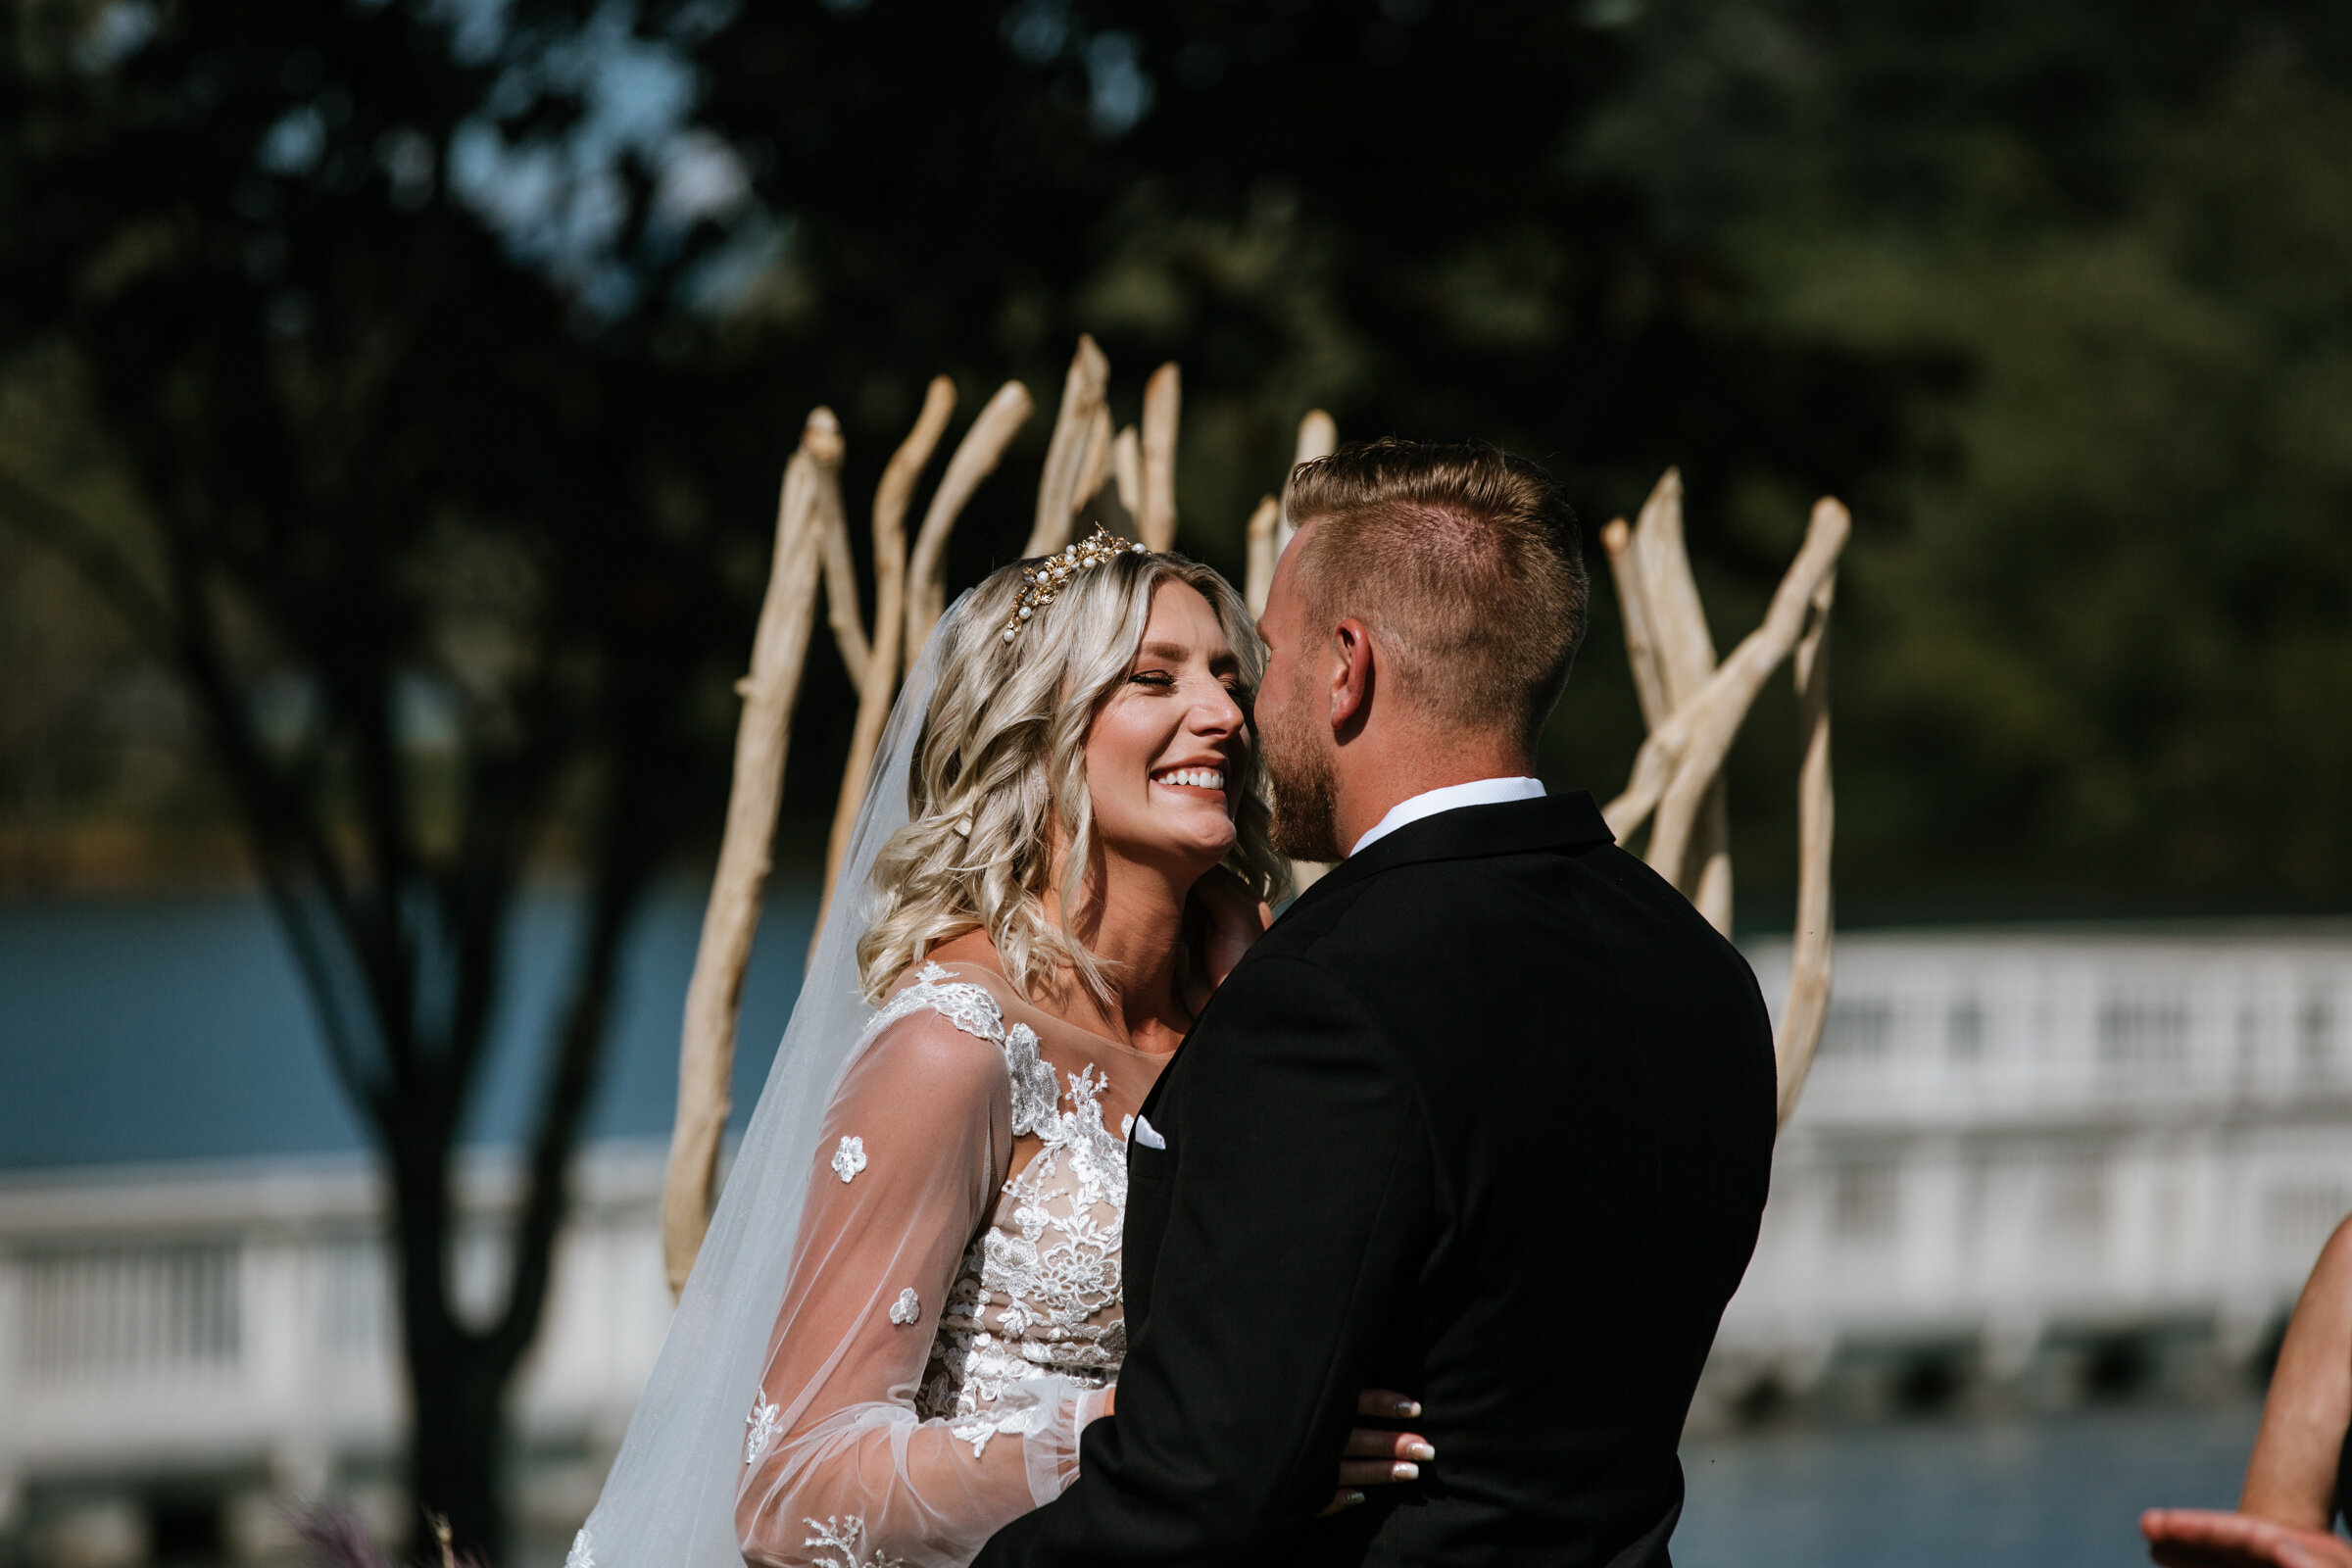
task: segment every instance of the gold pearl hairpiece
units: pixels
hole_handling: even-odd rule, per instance
[[[1024,588],[1016,608],[1001,630],[1002,641],[1009,645],[1043,606],[1053,603],[1058,591],[1066,585],[1074,573],[1106,563],[1125,553],[1147,554],[1146,545],[1120,539],[1099,525],[1090,537],[1043,559],[1037,566],[1023,569]]]

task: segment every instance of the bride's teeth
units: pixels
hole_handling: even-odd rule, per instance
[[[1220,770],[1197,768],[1175,769],[1159,777],[1160,781],[1173,786],[1194,787],[1220,790],[1224,787],[1224,777]]]

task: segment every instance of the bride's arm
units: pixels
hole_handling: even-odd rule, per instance
[[[998,1527],[1058,1493],[1076,1473],[1076,1432],[1100,1410],[1101,1393],[1044,1375],[1025,1386],[1037,1398],[1012,1429],[916,1417],[913,1400],[962,1253],[988,1213],[1006,1171],[1011,1140],[1008,1078],[1000,1049],[927,1010],[891,1024],[851,1067],[829,1110],[767,1365],[748,1420],[736,1517],[744,1556],[755,1565],[864,1563],[871,1556],[901,1559],[909,1567],[965,1563]]]

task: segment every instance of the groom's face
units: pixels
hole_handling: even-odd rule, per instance
[[[1327,639],[1311,626],[1297,577],[1300,544],[1313,522],[1295,535],[1277,566],[1258,628],[1268,647],[1268,659],[1254,711],[1259,745],[1272,798],[1270,837],[1276,851],[1296,860],[1334,861],[1344,858],[1339,836],[1328,698],[1322,699],[1330,684]]]

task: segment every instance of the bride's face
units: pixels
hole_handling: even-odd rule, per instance
[[[1164,581],[1155,588],[1144,636],[1126,678],[1096,714],[1087,740],[1086,768],[1097,831],[1105,849],[1124,858],[1197,875],[1218,864],[1236,841],[1235,810],[1250,743],[1239,662],[1207,599],[1186,584]]]

